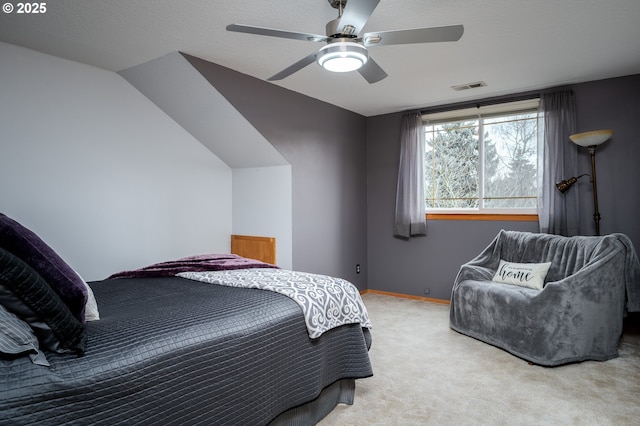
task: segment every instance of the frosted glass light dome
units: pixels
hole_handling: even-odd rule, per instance
[[[593,146],[602,144],[610,138],[613,134],[613,130],[595,130],[597,131],[592,131],[575,134],[568,137],[576,144],[585,147]]]
[[[368,53],[366,48],[359,44],[352,42],[335,42],[322,47],[318,54],[317,61],[319,65],[328,70],[334,72],[347,72],[354,71],[362,67],[368,61]]]

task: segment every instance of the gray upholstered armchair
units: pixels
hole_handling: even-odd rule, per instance
[[[622,331],[625,312],[640,312],[640,264],[630,239],[621,233],[598,237],[569,237],[502,230],[484,251],[461,268],[455,280],[450,304],[450,327],[454,330],[498,347],[533,363],[550,366],[587,360],[607,360],[618,356],[618,346]],[[529,277],[529,273],[504,270],[496,276],[501,260],[523,264],[550,262],[546,275],[540,283],[541,290],[527,282],[524,286],[504,283],[495,280]]]

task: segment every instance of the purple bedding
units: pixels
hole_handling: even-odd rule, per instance
[[[246,258],[233,254],[205,254],[182,258],[177,260],[162,262],[150,265],[139,269],[119,272],[112,275],[107,279],[120,278],[169,277],[175,275],[180,272],[194,272],[215,271],[232,270],[252,268],[279,268],[275,265],[252,259]]]

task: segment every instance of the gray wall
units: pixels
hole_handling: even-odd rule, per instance
[[[270,142],[291,165],[292,173],[293,269],[338,276],[353,282],[361,291],[367,286],[366,250],[366,219],[367,215],[366,194],[366,118],[356,114],[194,57],[184,55],[198,71]],[[361,265],[363,273],[355,274],[356,263]],[[260,211],[255,211],[255,220],[260,221]]]
[[[369,289],[442,299],[449,299],[453,280],[461,264],[472,258],[487,246],[500,229],[510,229],[537,232],[538,223],[528,222],[459,221],[432,220],[427,222],[427,236],[405,240],[392,236],[399,151],[399,141],[401,113],[368,118],[368,138],[367,155],[368,173],[367,192],[368,216],[367,220],[368,240]],[[424,294],[427,287],[430,294]]]
[[[636,249],[640,251],[640,137],[637,132],[640,127],[640,74],[628,77],[596,81],[573,86],[577,104],[577,124],[579,132],[602,129],[614,129],[613,137],[596,149],[596,162],[599,210],[602,217],[600,224],[602,235],[617,232],[626,233],[632,240]],[[588,179],[582,178],[571,190],[578,186],[580,197],[580,232],[585,235],[595,235],[592,185]],[[591,173],[590,156],[586,148],[579,148],[579,173]]]
[[[367,224],[369,279],[367,288],[442,299],[449,299],[453,281],[460,265],[469,260],[485,248],[500,229],[505,229],[538,232],[538,224],[533,222],[491,221],[427,221],[427,236],[407,241],[393,237],[392,231],[399,150],[398,144],[401,113],[367,118],[367,199],[368,211]],[[571,86],[578,104],[578,130],[582,131],[610,128],[615,130],[614,138],[599,149],[597,154],[599,201],[602,216],[601,233],[623,232],[631,238],[636,248],[640,247],[640,169],[636,164],[640,156],[640,144],[635,134],[640,118],[640,75],[593,82]],[[581,235],[594,235],[592,194],[588,180],[578,186],[581,194]],[[590,173],[590,161],[586,149],[580,149],[580,173]],[[430,295],[425,295],[425,288],[430,288]],[[615,182],[620,188],[610,188]]]

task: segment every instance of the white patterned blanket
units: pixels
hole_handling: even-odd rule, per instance
[[[177,273],[179,277],[215,284],[236,287],[254,288],[273,291],[288,296],[299,304],[303,311],[307,328],[310,338],[317,338],[330,329],[346,324],[360,323],[362,327],[371,328],[371,323],[365,306],[356,287],[344,279],[309,273],[278,269],[253,268],[237,270],[198,272],[187,272]]]

